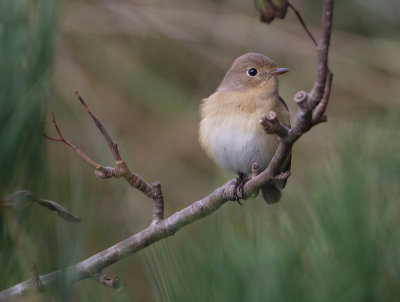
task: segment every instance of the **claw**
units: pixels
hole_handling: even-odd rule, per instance
[[[236,182],[234,186],[234,196],[235,200],[239,203],[238,204],[242,205],[241,201],[240,203],[240,198],[237,193],[237,189],[239,186],[239,192],[240,190],[241,180],[240,178],[236,178]],[[241,194],[243,198],[243,194],[241,192]],[[243,193],[243,190],[242,191]]]
[[[241,173],[239,173],[239,177],[237,179],[236,177],[236,182],[234,188],[234,197],[237,202],[241,205],[243,204],[239,200],[244,198],[244,185],[247,181],[248,180],[245,174]],[[238,192],[238,190],[240,195],[239,197]]]

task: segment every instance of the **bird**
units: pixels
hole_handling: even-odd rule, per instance
[[[259,165],[261,172],[267,168],[279,144],[279,140],[277,134],[267,134],[260,124],[261,115],[274,111],[281,123],[290,129],[290,116],[288,107],[278,93],[278,76],[289,71],[289,68],[279,68],[275,62],[267,56],[257,53],[247,53],[237,58],[225,75],[222,81],[214,93],[202,100],[200,107],[201,117],[199,127],[199,142],[208,155],[221,167],[226,170],[238,174],[234,192],[236,200],[240,203],[236,190],[238,185],[243,199],[243,186],[252,170],[252,164],[255,163]],[[286,180],[275,180],[274,182],[263,185],[261,191],[263,199],[269,204],[278,202],[281,197],[281,192],[286,184]],[[285,161],[281,173],[290,170],[291,160],[291,153]]]

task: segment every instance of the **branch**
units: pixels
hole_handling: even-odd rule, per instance
[[[293,11],[299,20],[299,21],[306,32],[307,34],[310,38],[311,39],[314,46],[315,48],[317,45],[317,43],[314,37],[310,31],[309,30],[300,13],[289,1],[288,3],[288,7],[290,7]]]
[[[284,137],[288,135],[289,130],[283,123],[279,122],[279,121],[275,112],[274,111],[270,111],[268,115],[264,114],[262,116],[260,120],[260,123],[263,127],[264,131],[268,134],[276,134],[280,137]]]
[[[110,167],[101,165],[93,160],[81,150],[66,139],[63,136],[56,121],[54,113],[52,111],[52,122],[58,134],[58,138],[50,137],[43,133],[44,137],[50,140],[62,142],[77,153],[82,159],[95,169],[95,174],[102,179],[114,178],[118,178],[122,177],[129,183],[131,187],[138,189],[148,197],[153,199],[155,203],[159,204],[164,202],[161,190],[149,184],[139,175],[130,170],[120,155],[117,143],[113,142],[108,132],[89,107],[84,100],[79,94],[78,91],[74,91],[78,99],[90,116],[105,139],[114,158],[116,163],[116,167]]]
[[[67,221],[76,223],[80,222],[81,218],[75,215],[67,210],[62,206],[54,201],[41,199],[37,198],[34,194],[29,191],[25,190],[19,190],[5,198],[7,202],[4,206],[13,207],[25,207],[30,205],[33,203],[37,203],[42,206],[51,210],[52,211],[56,211],[59,217]]]
[[[334,0],[325,0],[322,18],[322,26],[321,37],[317,49],[318,53],[317,66],[317,78],[311,91],[309,94],[311,99],[309,101],[312,105],[317,106],[323,95],[325,89],[326,79],[328,72],[328,54],[330,43],[331,30],[332,26],[333,8],[333,4]]]
[[[144,185],[138,187],[133,184],[132,178],[137,179],[139,176],[130,171],[120,157],[117,146],[112,140],[101,124],[86,105],[82,98],[78,95],[79,99],[88,112],[107,141],[117,163],[117,168],[106,168],[96,164],[94,168],[106,178],[123,176],[131,186],[137,188],[153,199],[153,222],[149,227],[121,242],[83,261],[63,269],[39,277],[41,289],[45,290],[54,284],[62,277],[72,282],[76,282],[83,279],[98,276],[103,280],[101,271],[110,265],[136,252],[161,239],[171,236],[181,228],[212,213],[229,200],[234,200],[235,179],[229,181],[204,198],[163,220],[163,201],[161,193],[161,187],[158,182],[150,186],[140,178]],[[328,103],[332,77],[327,66],[329,46],[332,22],[333,4],[334,0],[324,0],[321,37],[318,46],[318,64],[316,80],[310,92],[300,91],[296,94],[294,99],[299,108],[295,118],[293,127],[288,129],[282,125],[274,115],[270,113],[261,119],[262,126],[269,133],[276,133],[280,138],[278,147],[267,169],[261,172],[257,163],[252,165],[252,177],[244,186],[243,190],[246,198],[256,194],[261,186],[271,181],[289,178],[290,172],[280,173],[282,167],[295,141],[314,126],[323,118]],[[35,290],[33,284],[28,280],[1,292],[0,293],[0,301],[5,301],[10,298],[20,296]],[[82,156],[78,149],[63,138],[54,119],[52,119],[60,138],[52,139],[63,142],[78,153],[83,159],[93,166],[87,156]]]
[[[163,220],[156,224],[153,224],[147,228],[123,241],[81,262],[61,270],[40,276],[41,288],[46,289],[50,287],[54,284],[61,278],[67,278],[70,282],[74,283],[83,279],[89,278],[103,269],[127,256],[132,254],[163,238],[171,236],[184,226],[193,222],[210,214],[216,210],[228,200],[225,194],[233,185],[235,181],[229,181],[223,186],[217,189],[212,193],[201,200],[194,203],[182,210]],[[9,298],[23,295],[34,290],[32,282],[29,280],[0,292],[0,301],[7,301]]]
[[[155,191],[155,196],[153,199],[153,206],[152,225],[153,225],[163,220],[164,212],[164,202],[161,189],[161,184],[158,182],[154,183],[153,182],[154,193]]]
[[[328,103],[330,95],[332,81],[333,79],[333,74],[332,74],[329,69],[327,74],[326,81],[326,85],[324,91],[323,97],[319,103],[316,107],[313,113],[312,122],[313,126],[321,122],[326,122],[328,118],[324,114],[326,110]]]

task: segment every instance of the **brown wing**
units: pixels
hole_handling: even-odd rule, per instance
[[[287,178],[283,180],[277,180],[273,182],[275,183],[264,185],[261,189],[261,191],[263,199],[269,204],[271,204],[275,203],[279,201],[281,197],[281,193],[287,182]],[[291,152],[288,156],[287,161],[284,167],[281,171],[281,172],[285,172],[291,169]]]
[[[285,107],[289,112],[289,109],[287,105],[281,96],[279,96],[279,100]]]

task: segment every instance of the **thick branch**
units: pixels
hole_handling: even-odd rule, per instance
[[[316,105],[321,100],[325,88],[326,78],[328,71],[328,64],[327,66],[328,58],[328,53],[330,44],[330,40],[332,24],[333,10],[333,6],[334,0],[325,0],[324,5],[322,19],[322,26],[321,37],[317,48],[318,52],[317,71],[317,77],[313,87],[310,93],[311,98],[310,102]]]
[[[323,97],[319,103],[316,107],[313,113],[312,122],[313,126],[321,122],[326,122],[327,118],[324,114],[326,110],[330,96],[332,80],[333,80],[333,74],[328,70],[327,76],[326,79],[326,85],[324,91]]]
[[[212,213],[228,200],[224,194],[234,184],[231,180],[203,199],[194,203],[182,210],[174,214],[168,218],[150,226],[142,231],[119,243],[81,262],[61,270],[41,276],[40,275],[41,288],[46,289],[57,282],[61,277],[72,282],[76,282],[86,278],[92,277],[106,267],[125,257],[134,253],[163,238],[168,237],[172,235],[184,226]],[[12,297],[21,296],[35,289],[34,284],[29,280],[1,292],[0,293],[0,301],[6,301]]]
[[[233,191],[235,180],[231,180],[224,184],[209,195],[167,218],[156,223],[136,234],[97,254],[96,254],[81,262],[63,269],[44,275],[40,276],[40,280],[41,290],[45,290],[53,285],[61,278],[68,280],[73,283],[77,282],[83,279],[97,277],[103,269],[120,260],[138,251],[159,240],[173,235],[184,226],[202,218],[214,212],[233,196]],[[36,289],[35,284],[28,280],[1,292],[0,293],[0,301],[6,301],[12,297],[22,296]],[[253,164],[254,174],[258,173],[258,166]],[[260,176],[256,176],[255,179]]]

